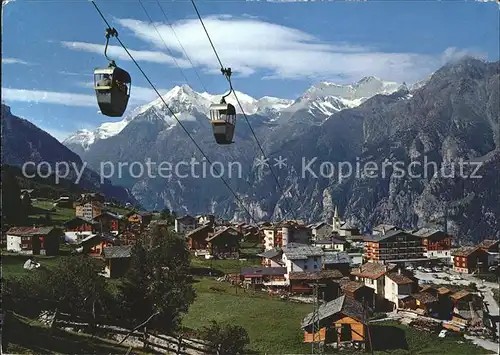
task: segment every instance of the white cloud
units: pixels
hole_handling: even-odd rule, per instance
[[[91,95],[63,92],[59,92],[35,90],[31,90],[7,88],[2,88],[2,98],[7,101],[13,101],[56,104],[69,106],[88,107],[97,106],[97,102],[95,96]]]
[[[189,61],[185,60],[181,58],[177,59],[162,52],[156,51],[138,51],[127,48],[132,56],[139,61],[145,61],[158,63],[175,65],[175,61],[180,67],[187,68],[190,66]],[[61,44],[66,47],[74,50],[87,52],[101,54],[104,56],[104,45],[81,42],[76,42],[62,41]],[[129,56],[121,46],[113,45],[108,46],[107,54],[111,59],[129,61],[131,60]]]
[[[95,107],[98,111],[98,106],[96,98],[93,93],[93,90],[89,90],[92,94],[82,94],[67,92],[60,92],[37,90],[32,90],[8,88],[2,88],[2,100],[8,101],[27,102],[44,104],[42,103],[79,107]],[[149,88],[132,86],[129,106],[139,105],[148,103],[158,98],[158,97],[155,91]],[[84,82],[77,85],[79,86],[89,88],[93,88],[93,83]],[[158,89],[161,95],[165,94],[169,90],[163,89]]]
[[[430,55],[411,53],[384,52],[374,48],[359,46],[347,43],[328,43],[300,30],[247,17],[237,18],[227,15],[205,17],[204,22],[224,65],[232,68],[234,72],[242,76],[252,75],[259,70],[269,73],[265,78],[282,79],[315,78],[314,80],[337,80],[345,82],[353,82],[365,76],[373,75],[390,80],[411,82],[420,79],[438,68],[442,63],[442,54]],[[220,75],[218,62],[198,19],[190,19],[176,22],[172,25],[182,45],[196,67],[202,67],[207,73]],[[149,23],[133,19],[117,19],[120,25],[132,31],[136,36],[157,48],[157,51],[130,51],[137,60],[175,65],[173,58],[165,53],[163,41]],[[158,23],[155,24],[163,39],[181,67],[186,68],[191,67],[169,25]],[[62,42],[68,48],[95,53],[103,53],[104,46],[95,44],[78,42]],[[112,47],[111,55],[123,60],[129,59],[120,47]]]
[[[2,58],[2,64],[16,64],[29,65],[31,64],[27,62],[16,58]]]

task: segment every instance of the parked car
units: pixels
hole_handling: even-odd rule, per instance
[[[411,266],[408,266],[407,265],[406,270],[411,271],[415,270],[414,269],[414,267],[410,265]]]
[[[437,279],[438,279],[441,277],[437,274],[433,274],[432,276]]]
[[[418,265],[417,270],[422,271],[425,269],[421,266],[419,266]]]
[[[498,267],[494,265],[492,266],[490,266],[488,270],[490,272],[496,272]]]
[[[431,273],[432,271],[432,269],[428,268],[424,268],[423,271],[427,273]]]
[[[434,267],[431,269],[435,272],[440,272],[443,270],[439,267]]]

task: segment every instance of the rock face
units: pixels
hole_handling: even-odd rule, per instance
[[[211,212],[230,218],[250,220],[247,211],[256,219],[294,217],[311,221],[331,217],[333,204],[338,204],[344,219],[367,230],[377,223],[388,222],[405,227],[419,227],[430,223],[444,225],[445,221],[449,230],[462,239],[477,240],[486,237],[500,238],[499,181],[499,63],[487,63],[471,58],[464,58],[459,61],[447,64],[426,80],[411,87],[368,78],[349,86],[322,83],[310,89],[296,101],[289,101],[270,98],[257,100],[238,94],[253,129],[269,159],[274,175],[267,166],[255,166],[255,158],[262,154],[244,117],[239,115],[234,145],[216,146],[206,116],[210,102],[218,100],[215,96],[195,93],[188,87],[180,87],[167,94],[166,100],[184,125],[183,129],[159,100],[140,108],[119,123],[120,129],[104,138],[95,139],[81,150],[82,143],[73,136],[64,144],[76,151],[99,172],[104,162],[114,165],[115,174],[109,176],[113,182],[131,188],[134,195],[142,204],[150,208],[168,207],[181,213]],[[119,162],[145,164],[148,158],[157,163],[151,174],[122,170],[120,177],[115,168]],[[239,200],[220,179],[203,175],[203,163],[209,176],[210,165],[205,161],[206,157],[224,170],[223,177]],[[200,162],[194,173],[185,166],[180,170],[190,176],[182,177],[174,172],[176,162]],[[161,161],[171,163],[172,176],[158,176]],[[188,131],[207,156],[202,156],[184,130]],[[477,172],[467,178],[460,177],[474,171],[476,162],[481,163]],[[282,166],[274,165],[280,156],[287,159]],[[238,162],[238,166],[233,165],[232,176],[228,172],[229,162]],[[371,177],[364,168],[374,171],[374,166],[378,168]],[[347,175],[349,162],[354,172]],[[340,162],[345,175],[339,176]],[[304,167],[314,158],[309,170]],[[277,187],[275,175],[284,193]],[[449,171],[454,165],[454,177]]]
[[[41,175],[56,171],[56,167],[59,162],[61,176],[68,174],[66,179],[77,183],[79,171],[83,171],[78,183],[82,188],[100,192],[109,198],[124,202],[138,203],[134,198],[124,187],[114,186],[107,178],[102,182],[99,174],[85,166],[80,157],[46,132],[40,129],[28,121],[18,117],[12,114],[9,106],[1,104],[2,148],[1,153],[2,164],[21,167],[28,162],[34,163],[25,167],[32,170],[35,166],[41,167]],[[67,162],[70,169],[66,171],[66,167],[60,163]]]

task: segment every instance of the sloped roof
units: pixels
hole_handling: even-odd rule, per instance
[[[344,263],[350,264],[352,259],[351,258],[347,253],[343,252],[325,252],[323,258],[323,263],[326,264],[346,264]]]
[[[396,265],[392,264],[385,265],[380,263],[372,262],[368,262],[364,264],[359,268],[353,269],[351,272],[352,275],[364,278],[377,279],[385,274],[395,268]]]
[[[387,277],[399,285],[405,284],[409,284],[413,283],[413,280],[406,276],[398,273],[392,272],[387,274]]]
[[[452,291],[445,287],[439,287],[437,290],[439,294],[445,294],[452,293]]]
[[[95,217],[94,216],[94,220],[101,218],[101,216],[108,216],[114,219],[121,220],[119,219],[123,219],[123,217],[115,213],[108,211],[103,211],[102,213]]]
[[[70,224],[72,222],[79,221],[90,224],[94,224],[95,223],[91,220],[84,217],[80,217],[76,216],[69,220],[65,222],[64,221],[64,226],[66,226]]]
[[[367,287],[364,284],[364,283],[357,281],[350,281],[349,279],[349,281],[341,283],[341,287],[343,291],[352,293],[363,287]]]
[[[363,307],[361,303],[349,297],[343,295],[338,298],[326,303],[321,305],[318,309],[319,321],[323,320],[333,316],[340,313],[355,319],[364,324],[366,324],[365,314]],[[301,328],[305,328],[311,325],[313,321],[313,313],[309,313],[303,320],[301,324]]]
[[[108,259],[111,258],[126,258],[131,257],[132,246],[130,245],[126,245],[124,246],[118,246],[104,247],[103,250],[103,256]]]
[[[289,243],[287,246],[283,247],[283,252],[286,256],[287,259],[292,260],[296,260],[307,259],[308,257],[319,256],[325,255],[323,251],[320,247],[316,247],[305,244],[293,243]]]
[[[241,236],[241,233],[237,230],[232,227],[224,227],[205,239],[207,241],[211,241],[216,238],[223,234],[227,233],[230,234],[236,238]]]
[[[413,297],[421,303],[424,304],[432,303],[433,302],[437,302],[438,300],[436,297],[431,294],[427,292],[419,292],[421,293],[413,294],[412,297]]]
[[[323,221],[324,222],[318,222],[311,224],[310,223],[307,227],[312,229],[316,229],[321,227],[325,225],[329,226],[328,225],[327,223]]]
[[[450,297],[456,300],[458,300],[471,294],[469,291],[465,290],[460,290],[460,291],[453,293]]]
[[[465,246],[467,247],[462,247],[451,251],[451,255],[454,256],[463,256],[465,257],[471,254],[480,248],[477,246]]]
[[[280,250],[272,249],[274,250],[269,250],[259,254],[256,255],[262,257],[269,259],[273,258],[282,254],[282,251]]]
[[[7,235],[24,236],[35,236],[46,235],[48,234],[56,228],[54,227],[48,226],[46,227],[13,227],[9,229],[6,233]]]
[[[211,225],[210,224],[206,224],[201,226],[200,226],[196,228],[193,230],[189,231],[186,235],[187,239],[188,238],[197,233],[201,231],[206,229],[208,234],[210,232],[213,230],[213,229]]]
[[[347,243],[343,240],[332,237],[331,237],[323,239],[319,240],[318,240],[313,243],[318,244],[327,245],[336,244],[343,244]]]
[[[241,269],[241,274],[244,275],[252,275],[273,276],[277,276],[284,275],[287,273],[287,269],[283,267],[245,267]]]
[[[500,242],[499,240],[484,239],[480,244],[478,244],[479,249],[480,248],[488,249],[491,248],[493,246],[494,246]]]
[[[289,280],[310,280],[333,279],[339,279],[343,277],[343,274],[338,270],[335,269],[331,270],[326,270],[306,272],[289,272]]]

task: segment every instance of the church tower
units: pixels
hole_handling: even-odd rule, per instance
[[[333,218],[333,222],[332,226],[333,232],[338,232],[340,229],[341,225],[341,221],[339,216],[338,207],[339,206],[335,206],[334,214]]]

